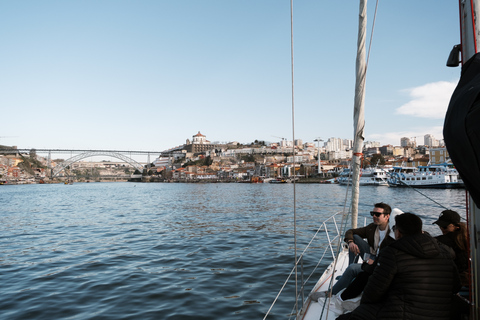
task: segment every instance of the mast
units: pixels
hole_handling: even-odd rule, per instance
[[[479,14],[480,8],[480,0],[472,0],[466,1],[459,0],[460,8],[460,16],[461,38],[462,65],[477,53],[480,46],[480,33],[479,35],[480,27],[480,22],[475,19],[475,16]]]
[[[363,155],[364,129],[365,125],[364,116],[365,85],[366,79],[366,52],[365,47],[367,15],[367,0],[360,0],[359,13],[359,22],[357,46],[356,71],[355,97],[354,104],[354,144],[352,160],[353,173],[352,180],[352,201],[351,205],[352,211],[352,228],[357,228],[359,192],[359,182],[361,166],[361,160]]]

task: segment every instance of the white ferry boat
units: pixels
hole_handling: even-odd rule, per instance
[[[370,168],[362,169],[359,184],[361,186],[388,186],[388,171],[380,168],[374,167],[376,168]],[[345,185],[352,183],[351,178],[351,169],[344,169],[337,179],[338,183]]]
[[[388,180],[388,184],[393,187],[404,187],[427,188],[460,188],[464,187],[463,183],[456,169],[455,169],[445,164],[433,165],[414,167],[404,167],[406,166],[393,167],[393,169]]]

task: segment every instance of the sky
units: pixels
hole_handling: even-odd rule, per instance
[[[277,142],[282,139],[301,139],[305,142],[333,137],[353,140],[353,112],[359,1],[293,1],[293,100],[292,90],[290,0],[73,0],[69,1],[37,0],[0,0],[0,144],[21,148],[131,150],[162,151],[182,144],[200,131],[212,142],[232,142],[250,143],[255,140]],[[442,139],[443,120],[450,97],[459,79],[460,68],[448,68],[445,64],[451,48],[460,42],[457,0],[403,0],[399,1],[379,1],[373,36],[372,27],[376,2],[368,2],[367,46],[372,38],[367,75],[365,105],[365,140],[399,146],[401,137],[415,138],[420,145],[426,133]]]

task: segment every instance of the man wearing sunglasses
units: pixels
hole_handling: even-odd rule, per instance
[[[392,209],[388,204],[382,203],[376,203],[373,209],[370,213],[374,221],[365,227],[361,228],[347,230],[345,234],[345,241],[349,246],[349,265],[340,278],[331,289],[331,294],[335,295],[348,286],[362,270],[362,265],[352,262],[357,262],[359,254],[365,261],[365,252],[370,255],[366,263],[372,265],[380,249],[382,249],[395,241],[394,236],[389,227],[389,220]],[[317,301],[321,297],[328,295],[328,292],[313,292],[310,296],[312,300]]]
[[[389,220],[392,209],[388,204],[382,203],[376,203],[373,209],[370,213],[373,219],[373,223],[361,228],[347,230],[345,234],[345,241],[349,247],[349,264],[358,261],[358,254],[363,258],[366,253],[370,254],[373,260],[379,251],[394,241],[393,237],[390,237]]]

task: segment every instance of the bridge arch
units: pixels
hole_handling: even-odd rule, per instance
[[[57,165],[53,170],[52,174],[52,178],[56,176],[67,167],[74,163],[86,158],[96,156],[107,156],[114,157],[123,161],[129,164],[139,171],[143,171],[143,166],[135,160],[124,155],[116,152],[100,151],[93,151],[91,152],[86,152],[72,157]]]

